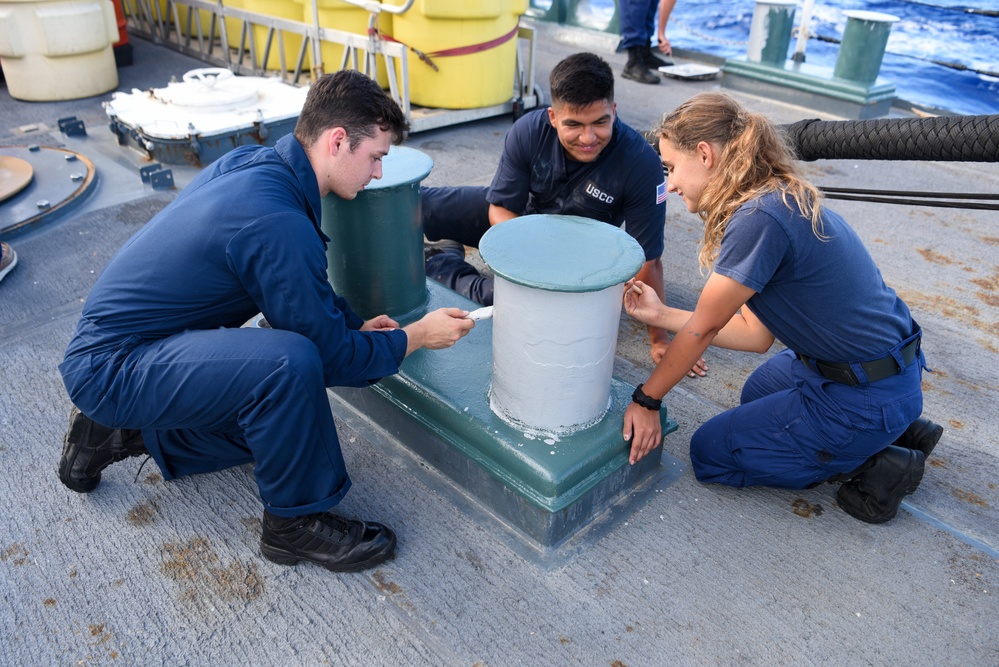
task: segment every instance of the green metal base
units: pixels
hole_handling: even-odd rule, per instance
[[[835,77],[830,68],[788,61],[784,67],[748,61],[743,58],[727,59],[722,69],[725,74],[722,81],[723,87],[759,95],[802,106],[814,108],[847,118],[865,119],[887,116],[896,97],[894,84],[879,79],[869,85]]]
[[[488,395],[492,362],[492,321],[479,321],[472,332],[451,349],[440,351],[419,350],[406,359],[400,372],[367,389],[336,388],[332,391],[462,488],[471,497],[544,548],[555,547],[569,539],[660,467],[661,447],[633,466],[628,463],[629,446],[621,437],[623,411],[630,402],[634,387],[613,378],[610,409],[597,425],[568,435],[542,434],[508,424],[490,410]],[[428,310],[450,305],[472,310],[478,305],[428,279]],[[677,430],[677,423],[662,414],[663,434]]]

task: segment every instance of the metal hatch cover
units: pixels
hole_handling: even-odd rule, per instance
[[[191,163],[202,167],[236,146],[250,144],[270,145],[293,129],[305,100],[309,88],[291,85],[276,77],[236,76],[225,68],[202,68],[186,72],[180,81],[170,81],[165,88],[135,89],[130,93],[114,93],[111,101],[104,103],[110,126],[122,145],[132,145],[151,159],[167,163]]]

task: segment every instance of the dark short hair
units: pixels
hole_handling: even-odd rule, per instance
[[[550,91],[552,103],[556,105],[564,104],[574,108],[581,108],[600,101],[614,101],[614,75],[608,63],[593,53],[582,52],[568,56],[557,64],[550,73]]]
[[[373,137],[375,133],[375,127],[393,134],[393,143],[400,144],[409,128],[409,124],[398,104],[380,87],[376,81],[356,70],[342,70],[323,76],[312,83],[294,130],[294,135],[303,146],[310,147],[328,128],[343,127],[346,132],[351,150],[355,149],[363,139]]]

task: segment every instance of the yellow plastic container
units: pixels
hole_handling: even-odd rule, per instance
[[[16,99],[27,101],[54,101],[78,99],[106,93],[119,85],[112,45],[120,38],[112,0],[8,0],[0,3],[0,61],[10,95]]]
[[[516,73],[516,34],[499,45],[477,52],[460,55],[431,55],[435,52],[484,44],[507,35],[516,29],[520,16],[526,12],[529,0],[417,0],[407,12],[393,16],[393,37],[407,46],[429,55],[436,67],[436,71],[411,50],[408,56],[408,64],[411,102],[420,106],[459,109],[478,108],[504,103],[513,98]]]
[[[237,18],[230,18],[225,18],[226,37],[228,46],[233,49],[238,49],[240,44],[242,31],[243,21]],[[245,4],[244,0],[223,0],[224,9],[245,9]],[[249,49],[248,41],[244,48]]]
[[[256,52],[256,65],[269,70],[281,70],[279,43],[279,33],[283,33],[285,68],[289,71],[294,69],[303,41],[300,34],[274,30],[270,52],[266,65],[261,65],[269,31],[267,26],[254,24],[253,29]],[[293,0],[243,0],[244,9],[262,15],[302,22],[302,12],[301,5]],[[303,71],[311,68],[311,59],[307,52],[303,66]],[[245,48],[249,49],[249,43]]]
[[[158,0],[158,14],[156,18],[164,22],[168,26],[174,26],[174,8],[176,10],[179,23],[176,27],[181,34],[186,35],[190,34],[193,38],[197,39],[199,32],[196,24],[200,24],[200,35],[206,39],[210,38],[212,12],[191,8],[181,0],[173,3],[169,8],[166,0]],[[191,20],[191,29],[188,31],[188,15],[192,10],[195,16]],[[216,26],[215,36],[219,36],[219,31]]]
[[[318,0],[317,12],[320,26],[351,33],[366,37],[371,13],[356,5],[338,0]],[[324,71],[328,73],[338,70],[345,49],[341,44],[330,42],[323,42],[321,49]],[[386,63],[384,57],[378,57],[376,79],[383,88],[388,88],[388,81]],[[378,18],[378,27],[381,32],[392,35],[392,13],[380,12]],[[303,5],[303,22],[310,25],[314,24],[313,7],[311,0],[306,0]],[[358,53],[358,67],[363,69],[362,59],[366,57],[367,52],[363,51]]]

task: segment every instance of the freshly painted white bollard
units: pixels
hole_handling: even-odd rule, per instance
[[[493,343],[493,370],[490,391],[490,407],[497,415],[515,426],[542,432],[567,433],[598,423],[608,409],[624,282],[633,277],[644,263],[644,252],[632,237],[612,225],[580,217],[553,215],[526,215],[490,228],[478,245],[482,257],[496,277],[494,290]]]

